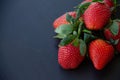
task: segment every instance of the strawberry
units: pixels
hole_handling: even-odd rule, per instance
[[[118,23],[119,25],[119,31],[117,35],[113,35],[109,28],[105,29],[104,32],[105,38],[108,40],[112,39],[115,40],[120,39],[120,22]]]
[[[107,40],[113,39],[114,40],[120,39],[120,30],[119,28],[119,33],[117,35],[113,35],[109,29],[105,29],[104,34]]]
[[[107,40],[111,41],[111,39],[115,41],[116,42],[118,40],[120,40],[120,22],[113,21],[117,23],[115,24],[119,24],[116,26],[112,26],[116,28],[117,26],[118,28],[118,34],[114,35],[111,31],[110,29],[112,27],[110,26],[111,27],[104,30],[104,35]],[[116,44],[117,43],[113,43],[115,46],[117,51],[120,52],[120,41]]]
[[[120,52],[120,40],[116,46],[117,51]]]
[[[111,8],[114,7],[114,4],[112,0],[103,0],[103,2]],[[92,2],[92,0],[86,0],[81,3],[88,2]]]
[[[104,31],[104,35],[107,40],[110,40],[111,38],[114,39],[115,37],[114,36],[109,29],[105,29]]]
[[[111,15],[110,8],[103,3],[95,2],[91,3],[91,4],[86,10],[84,13],[84,20],[86,27],[87,28],[91,30],[99,30],[103,28],[109,20]]]
[[[53,23],[53,27],[56,28],[61,25],[64,24],[68,24],[70,23],[66,21],[66,14],[63,14],[63,15],[57,18]],[[73,12],[69,12],[67,13],[73,17],[76,17],[76,13],[74,11]]]
[[[110,7],[110,8],[114,7],[114,4],[112,0],[104,0],[104,3]]]
[[[76,47],[71,44],[67,44],[69,45],[59,47],[58,56],[58,61],[62,68],[67,69],[74,69],[78,67],[83,60],[84,58],[84,56],[81,56],[80,52],[79,47]]]
[[[108,43],[101,39],[97,39],[93,41],[92,41],[89,46],[89,55],[91,60],[92,60],[94,67],[98,70],[100,70],[104,68],[108,62],[110,62],[114,55],[114,49],[112,45]]]

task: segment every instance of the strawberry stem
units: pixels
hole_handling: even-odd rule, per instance
[[[85,29],[82,31],[85,33],[91,34],[93,33],[89,30]]]
[[[79,25],[78,32],[78,37],[77,35],[78,39],[80,35],[82,30],[83,21],[81,21]]]

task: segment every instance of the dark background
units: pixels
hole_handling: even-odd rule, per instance
[[[82,63],[78,69],[72,70],[63,70],[59,65],[57,61],[57,40],[52,38],[55,35],[52,23],[54,19],[66,12],[69,11],[73,10],[73,7],[80,3],[83,0],[0,0],[0,80],[120,80],[120,56],[116,56],[102,71],[96,71],[91,63],[91,61],[87,60],[86,60]]]

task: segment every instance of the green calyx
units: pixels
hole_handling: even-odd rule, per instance
[[[104,0],[92,0],[92,2],[102,2]]]
[[[75,35],[69,35],[65,37],[60,41],[59,46],[65,46],[71,43],[76,37]]]
[[[115,20],[113,20],[109,28],[113,35],[118,35],[119,29],[119,25],[117,21]]]
[[[79,47],[80,51],[80,54],[83,56],[85,56],[87,52],[87,47],[90,42],[95,39],[101,38],[101,39],[105,40],[105,37],[103,33],[104,29],[103,27],[103,29],[96,31],[87,29],[82,18],[83,18],[82,16],[87,8],[88,8],[91,3],[94,2],[98,2],[103,3],[103,0],[92,0],[92,2],[88,2],[83,3],[78,5],[78,7],[77,5],[75,9],[76,13],[76,17],[72,17],[69,13],[66,13],[66,21],[70,24],[63,24],[56,28],[55,31],[57,34],[58,35],[54,36],[54,38],[58,38],[61,39],[60,44],[59,42],[59,46],[65,46],[69,44],[71,44],[76,47]],[[114,20],[110,20],[110,21],[107,26],[107,27],[104,28],[110,28],[109,29],[112,33],[113,35],[117,35],[119,32],[119,26],[118,22],[120,22],[120,20],[118,19]],[[120,39],[116,40],[111,39],[110,42],[110,43],[114,45],[118,44],[119,40]],[[116,4],[116,0],[114,0],[114,4]]]
[[[62,24],[64,25],[60,25],[57,29],[56,27],[55,32],[61,35],[66,35],[66,36],[71,33],[72,33],[73,29],[73,26],[70,24]]]
[[[110,20],[109,24],[106,26],[106,29],[109,29],[113,36],[113,37],[118,35],[119,33],[120,28],[119,24],[120,20],[118,19],[113,19],[115,20]],[[109,41],[111,43],[109,44],[116,45],[117,45],[119,41],[119,39],[114,39],[111,37]],[[108,36],[109,36],[109,35],[108,34]]]
[[[87,46],[84,40],[80,39],[80,52],[82,56],[85,56],[87,50]]]
[[[75,19],[77,20],[82,16],[84,12],[88,7],[91,3],[92,2],[86,2],[82,4],[80,4],[77,6],[76,7],[76,18]]]
[[[76,16],[75,18],[70,15],[67,13],[66,14],[66,21],[70,23],[68,24],[63,24],[56,28],[55,31],[57,34],[58,35],[54,36],[54,38],[58,38],[61,39],[60,44],[59,42],[59,46],[65,46],[69,44],[73,44],[73,46],[79,47],[80,51],[80,54],[83,56],[85,56],[87,48],[86,41],[89,41],[86,39],[90,39],[92,37],[90,37],[92,33],[90,30],[85,29],[84,23],[82,19],[83,18],[79,18],[84,14],[84,12],[88,7],[91,3],[92,2],[85,2],[87,3],[80,4],[77,6],[75,12],[76,10]],[[85,38],[85,36],[84,38],[85,34],[84,33],[90,34],[89,35],[90,38],[83,39]]]
[[[110,39],[109,42],[113,45],[117,45],[119,41],[119,39],[115,40],[114,39]]]
[[[112,0],[115,6],[117,6],[117,0]]]

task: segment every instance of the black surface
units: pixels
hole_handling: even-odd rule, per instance
[[[81,0],[0,0],[0,79],[3,80],[120,80],[120,56],[115,57],[106,67],[106,68],[101,71],[96,71],[93,67],[93,66],[89,60],[85,60],[80,66],[78,69],[74,70],[64,70],[58,65],[57,58],[57,46],[56,48],[57,43],[55,39],[52,38],[55,34],[53,30],[52,24],[53,20],[67,11],[71,11]]]

